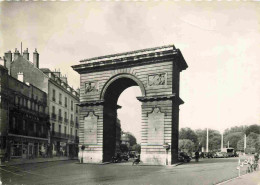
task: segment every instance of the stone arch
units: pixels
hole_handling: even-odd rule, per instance
[[[116,135],[117,109],[121,107],[117,104],[117,100],[121,93],[127,88],[133,86],[139,86],[142,96],[136,98],[141,102],[142,115],[141,140],[141,162],[149,164],[167,165],[178,162],[178,141],[179,119],[179,105],[183,102],[179,96],[179,92],[180,72],[188,67],[179,49],[176,49],[174,45],[165,46],[111,55],[104,56],[81,60],[79,65],[72,66],[74,70],[80,74],[81,86],[81,96],[79,105],[82,107],[80,113],[79,144],[89,146],[81,153],[84,163],[101,163],[111,160],[117,142]],[[99,117],[96,119],[83,119],[90,111]],[[89,128],[93,130],[92,134],[85,138],[88,133]]]
[[[143,84],[138,78],[131,74],[125,73],[121,73],[117,74],[111,77],[104,85],[101,91],[100,96],[100,100],[104,100],[104,97],[107,89],[112,83],[121,78],[128,78],[134,81],[140,88],[142,95],[143,96],[147,95],[146,94],[145,88]]]

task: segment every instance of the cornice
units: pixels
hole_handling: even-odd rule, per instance
[[[78,101],[79,101],[79,97],[70,92],[65,88],[63,87],[54,80],[50,78],[49,77],[49,81],[58,88],[62,90],[64,90],[62,91],[68,94],[68,95],[73,97],[74,98]],[[74,91],[76,92],[75,89]]]
[[[175,96],[175,94],[172,94],[168,95],[161,95],[151,96],[147,96],[137,97],[138,100],[142,102],[154,101],[165,100],[172,100]]]
[[[179,49],[177,49],[172,45],[168,46],[166,46],[141,50],[130,52],[104,56],[93,58],[82,60],[80,61],[82,64],[72,66],[72,68],[76,71],[81,74],[85,72],[91,72],[110,69],[111,68],[116,67],[116,68],[133,66],[138,65],[142,65],[152,63],[164,62],[162,61],[177,59],[176,63],[177,62],[180,69],[180,71],[185,69],[188,67]]]
[[[169,95],[161,95],[151,96],[147,96],[137,97],[138,100],[142,102],[145,102],[160,101],[173,100],[174,103],[178,105],[182,104],[185,102],[179,97],[175,95],[177,94],[171,94]]]
[[[138,50],[127,52],[120,53],[116,54],[108,55],[98,57],[94,57],[89,59],[85,59],[80,61],[81,63],[86,62],[91,62],[91,63],[95,62],[99,62],[104,61],[117,59],[121,58],[132,57],[130,56],[144,55],[156,52],[162,52],[162,51],[175,49],[175,46],[173,45],[167,45],[165,46],[157,47],[153,48],[141,49],[143,50]]]
[[[93,101],[86,101],[78,103],[76,104],[81,107],[86,106],[92,106],[103,105],[104,103],[104,101],[102,100],[97,100]]]

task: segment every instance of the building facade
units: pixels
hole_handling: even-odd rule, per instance
[[[54,72],[49,69],[43,68],[45,69],[41,69],[49,78],[49,87],[48,85],[49,93],[48,91],[49,97],[49,108],[51,127],[52,145],[52,151],[53,155],[60,156],[68,156],[73,157],[77,156],[78,152],[78,132],[79,124],[78,120],[79,108],[77,104],[79,100],[79,93],[69,86],[67,82],[67,77],[62,76],[60,72],[54,71]]]
[[[35,48],[33,55],[33,63],[29,59],[29,53],[27,48],[21,55],[17,49],[16,49],[14,53],[10,51],[5,54],[6,67],[10,76],[14,78],[18,78],[18,74],[22,72],[23,74],[24,81],[27,82],[40,89],[47,94],[47,112],[49,116],[50,124],[50,128],[47,133],[49,136],[50,145],[49,143],[49,155],[58,156],[69,156],[73,157],[77,156],[78,146],[78,114],[79,110],[77,104],[79,100],[79,94],[74,89],[69,86],[67,82],[67,78],[62,76],[60,72],[52,71],[49,69],[44,68],[42,69],[39,68],[39,54]]]
[[[19,73],[17,79],[9,75],[6,65],[0,65],[0,93],[1,97],[0,104],[0,116],[1,158],[7,160],[14,158],[32,158],[40,156],[47,155],[48,151],[48,145],[50,142],[48,135],[49,125],[49,120],[47,104],[47,94],[38,88],[24,81],[23,73]]]

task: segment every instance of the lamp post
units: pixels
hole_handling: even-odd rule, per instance
[[[165,164],[168,165],[168,152],[170,148],[170,145],[167,143],[166,142],[163,146],[165,149],[165,153],[166,159]]]
[[[221,151],[223,151],[223,133],[222,131],[221,138]]]
[[[85,145],[82,145],[81,148],[82,154],[80,163],[83,163],[83,152],[85,149]]]
[[[246,152],[246,146],[247,148],[246,143],[246,133],[244,136],[244,156]]]
[[[208,154],[208,143],[209,145],[208,136],[208,127],[207,129],[207,133],[206,146],[206,151]]]

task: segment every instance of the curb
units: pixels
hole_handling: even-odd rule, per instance
[[[244,176],[248,174],[244,174],[239,176],[238,176],[227,180],[216,184],[217,185],[221,185],[234,180]]]
[[[97,163],[82,163],[78,162],[74,164],[76,164],[85,165],[83,164],[88,165],[106,165],[111,163],[111,162]]]
[[[59,160],[54,160],[40,161],[32,162],[34,161],[30,162],[23,163],[9,164],[5,164],[0,166],[0,167],[11,166],[21,165],[28,164],[42,163],[51,162],[64,161],[75,160],[79,160],[77,159],[63,159]]]

